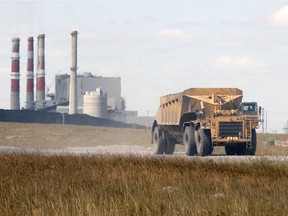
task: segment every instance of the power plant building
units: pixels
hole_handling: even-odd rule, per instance
[[[123,104],[123,100],[121,97],[121,77],[105,77],[92,75],[91,73],[87,72],[88,73],[78,74],[77,77],[77,101],[78,105],[77,108],[79,114],[83,113],[83,106],[84,96],[86,92],[94,92],[98,88],[104,91],[107,95],[107,110],[122,111],[126,110]],[[69,99],[70,75],[66,74],[61,75],[56,75],[55,80],[55,101],[58,101],[59,103],[63,103],[70,100]],[[68,112],[68,107],[62,107],[57,108],[58,111],[63,112]]]

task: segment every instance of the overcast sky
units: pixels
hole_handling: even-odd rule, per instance
[[[25,106],[27,39],[30,35],[35,37],[35,49],[38,34],[44,33],[46,37],[46,85],[50,88],[50,92],[54,92],[54,80],[55,74],[70,73],[70,56],[71,30],[78,30],[78,58],[79,72],[91,72],[96,75],[121,77],[122,83],[122,96],[126,98],[128,110],[138,110],[140,115],[154,115],[158,109],[160,96],[181,91],[191,87],[236,87],[244,90],[244,101],[255,101],[267,111],[268,132],[283,132],[284,126],[288,120],[288,2],[279,1],[168,1],[16,1],[0,2],[0,108],[10,108],[11,37],[20,37],[21,63],[21,106]]]

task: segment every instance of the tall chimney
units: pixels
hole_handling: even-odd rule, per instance
[[[28,40],[28,44],[27,63],[27,79],[26,98],[26,108],[28,109],[32,107],[34,102],[34,41],[33,37],[29,37]]]
[[[20,81],[19,83],[20,75],[20,57],[19,53],[20,43],[20,39],[18,38],[13,38],[12,41],[12,53],[11,57],[12,61],[11,70],[11,90],[10,105],[10,109],[13,110],[19,110],[20,108],[20,97],[19,93],[20,89]]]
[[[69,114],[77,114],[77,68],[77,38],[78,32],[76,31],[74,31],[72,32],[71,33],[72,38],[71,43],[71,65],[70,84],[69,103]]]
[[[45,36],[44,34],[40,34],[39,36],[38,34],[38,41],[37,64],[37,70],[36,77],[37,81],[36,86],[36,99],[37,101],[41,101],[45,100]]]

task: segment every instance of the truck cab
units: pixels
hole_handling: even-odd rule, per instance
[[[258,107],[256,102],[243,102],[242,104],[241,102],[240,109],[240,113],[243,115],[258,115]]]

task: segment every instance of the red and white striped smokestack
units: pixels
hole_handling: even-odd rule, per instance
[[[38,39],[37,62],[36,85],[36,99],[37,101],[41,101],[45,100],[45,36],[44,34],[40,34],[39,36],[38,34]]]
[[[28,44],[27,63],[27,79],[26,98],[26,108],[28,108],[28,109],[33,107],[34,99],[34,41],[33,37],[29,37],[28,40]]]
[[[19,95],[20,89],[20,65],[20,57],[19,53],[20,45],[20,39],[18,38],[13,38],[12,41],[12,53],[11,57],[12,61],[11,70],[11,89],[10,108],[12,110],[19,110],[20,108],[20,93]]]

